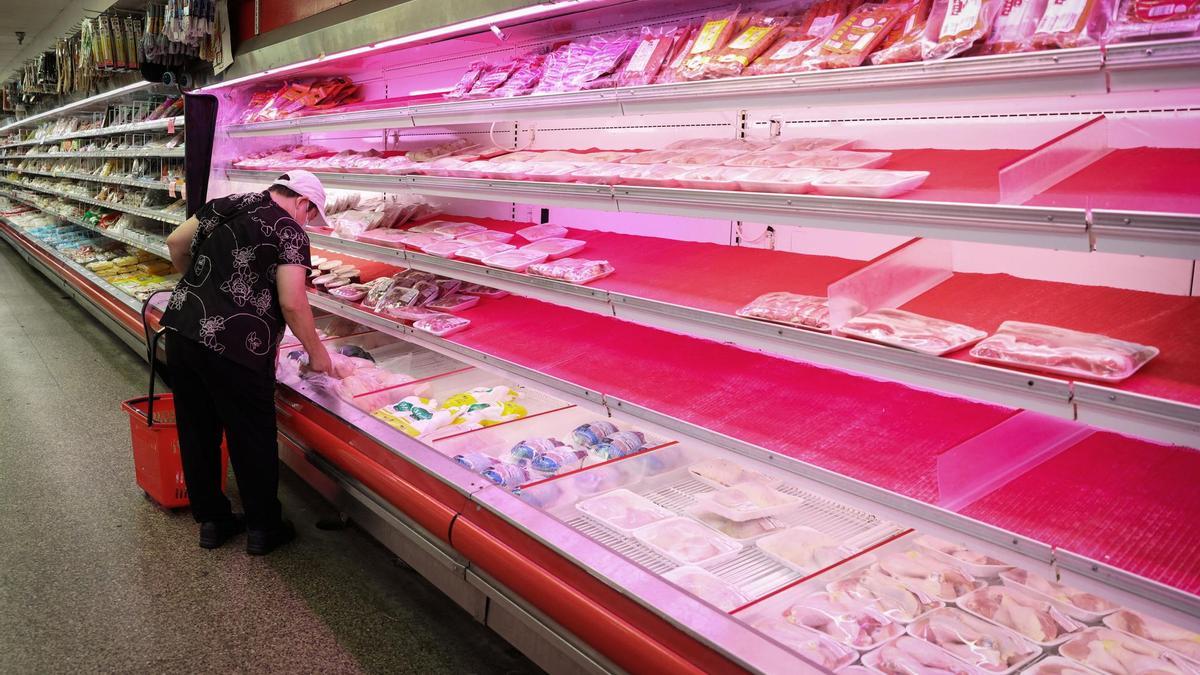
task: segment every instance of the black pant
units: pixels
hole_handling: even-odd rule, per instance
[[[281,509],[277,496],[279,468],[276,417],[274,403],[275,375],[273,371],[259,372],[232,361],[189,339],[168,330],[167,336],[167,354],[174,395],[182,464],[193,515],[197,522],[216,521],[232,517],[230,503],[221,489],[220,442],[224,432],[242,500],[248,529],[270,529],[280,525]]]

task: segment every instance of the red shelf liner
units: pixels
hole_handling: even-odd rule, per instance
[[[1192,593],[1200,593],[1200,490],[1196,489],[1200,471],[1200,455],[1194,450],[1151,443],[1100,431],[964,510],[964,514]]]
[[[993,333],[1004,320],[1016,320],[1046,324],[1095,333],[1158,347],[1162,353],[1127,380],[1112,386],[1121,390],[1200,405],[1200,353],[1195,336],[1200,335],[1200,297],[1178,296],[1113,288],[1023,279],[1003,274],[960,273],[905,305],[903,309],[926,315],[963,323]],[[949,358],[972,361],[967,348],[951,354]]]
[[[1029,205],[1081,207],[1085,208],[1188,213],[1200,213],[1200,148],[1155,148],[1141,147],[1116,150],[1030,200]]]
[[[1000,196],[999,175],[1002,168],[1028,155],[1030,151],[1021,149],[958,150],[938,149],[888,149],[893,155],[883,168],[889,170],[930,171],[930,176],[920,188],[898,197],[905,200],[980,203],[993,204],[998,202]]]

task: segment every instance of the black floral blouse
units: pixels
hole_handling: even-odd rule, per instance
[[[278,265],[310,265],[309,239],[302,227],[274,202],[266,192],[231,195],[210,201],[195,214],[199,225],[190,246],[192,263],[173,293],[162,324],[236,362],[256,370],[273,369],[276,350],[285,326],[276,291],[276,270]]]

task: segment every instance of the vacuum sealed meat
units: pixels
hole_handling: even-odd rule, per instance
[[[724,165],[735,167],[771,168],[786,167],[793,162],[803,158],[804,152],[788,151],[783,151],[772,148],[771,149],[744,154],[726,161]]]
[[[622,165],[606,162],[586,164],[578,168],[569,175],[574,182],[596,184],[614,184]]]
[[[904,552],[894,553],[881,558],[877,565],[881,571],[917,593],[949,603],[982,585],[969,574],[948,563],[942,562],[916,549],[912,549]]]
[[[498,242],[485,242],[460,248],[455,251],[455,257],[480,263],[489,256],[507,251],[513,251],[516,247],[510,244]]]
[[[842,150],[824,150],[820,151],[796,152],[796,157],[788,166],[796,167],[846,170],[844,169],[862,169],[879,167],[886,163],[893,155],[889,152],[866,152]]]
[[[681,565],[697,565],[712,564],[735,557],[742,548],[740,544],[690,519],[683,517],[673,517],[644,526],[634,531],[633,536],[653,550]]]
[[[1160,352],[1157,348],[1098,335],[1051,326],[1013,321],[1005,321],[994,334],[971,349],[971,356],[983,361],[1108,382],[1116,382],[1128,378]]]
[[[573,430],[571,441],[575,447],[584,448],[590,448],[598,444],[605,438],[619,430],[615,425],[605,420],[598,420],[580,425]]]
[[[845,19],[850,9],[850,3],[845,0],[818,0],[807,7],[799,17],[784,29],[774,45],[757,59],[743,72],[747,75],[759,75],[804,71],[804,61],[808,52],[828,37],[835,27]]]
[[[1035,49],[1070,48],[1096,44],[1105,39],[1115,12],[1115,0],[1049,0],[1032,36],[1032,44]]]
[[[1194,35],[1200,28],[1200,3],[1196,0],[1120,0],[1117,12],[1108,37],[1112,41],[1122,41],[1136,39],[1156,39]]]
[[[550,261],[569,256],[582,250],[586,245],[586,241],[556,237],[551,237],[538,240],[524,246],[519,250],[544,253]]]
[[[491,255],[482,260],[482,264],[515,272],[522,272],[531,265],[544,262],[548,256],[544,253],[518,250],[510,250]]]
[[[653,83],[670,55],[675,41],[679,39],[683,29],[676,27],[654,28],[642,27],[640,40],[625,65],[619,71],[616,78],[616,86],[638,86]]]
[[[1008,672],[1029,662],[1040,655],[1041,651],[1038,647],[1011,631],[953,608],[943,608],[929,613],[909,626],[909,633],[944,649],[969,664],[990,672]]]
[[[826,69],[854,67],[861,65],[903,17],[907,6],[903,4],[866,3],[853,10],[830,34],[826,39],[811,49],[804,63],[805,68]]]
[[[872,603],[885,614],[893,619],[902,623],[908,623],[928,611],[945,606],[944,603],[926,594],[914,591],[890,575],[883,572],[877,564],[854,572],[827,585],[827,590],[834,592],[842,592],[853,598]]]
[[[872,649],[886,641],[901,635],[905,631],[902,626],[874,608],[839,593],[822,592],[808,596],[785,610],[782,615],[793,623],[821,632],[839,642],[863,651]]]
[[[800,526],[769,535],[757,541],[758,548],[771,557],[804,574],[811,574],[836,564],[848,557],[851,552],[840,546],[837,541],[811,528]]]
[[[823,297],[802,295],[783,292],[774,292],[760,296],[750,303],[735,312],[739,316],[780,323],[802,328],[827,332],[832,329],[829,317],[828,299]]]
[[[470,245],[481,244],[491,242],[507,243],[513,239],[514,235],[510,233],[486,229],[484,230],[462,235],[455,237],[459,241]]]
[[[1071,633],[1085,627],[1063,614],[1047,600],[1003,586],[981,588],[961,598],[958,603],[961,608],[975,615],[1003,626],[1042,646],[1053,646],[1067,639]]]
[[[909,5],[905,14],[870,57],[871,63],[877,65],[921,61],[922,54],[923,39],[932,0],[917,0]]]
[[[786,17],[758,14],[752,17],[741,31],[710,61],[704,67],[702,78],[707,79],[739,76],[745,68],[763,54],[780,36],[787,21]]]
[[[768,147],[772,151],[802,151],[835,150],[845,149],[854,144],[853,140],[810,137],[801,137],[781,140]]]
[[[695,25],[682,27],[677,35],[667,60],[654,83],[669,83],[679,81],[678,73],[684,61],[688,56],[699,32],[699,26]]]
[[[492,96],[502,98],[524,95],[531,93],[543,74],[544,55],[532,55],[519,61],[518,65],[504,83],[491,92]]]
[[[456,222],[449,222],[437,227],[434,231],[434,233],[449,237],[458,238],[467,235],[485,231],[485,227],[474,223]]]
[[[451,99],[459,99],[465,97],[482,75],[488,71],[490,67],[486,62],[478,61],[469,65],[467,69],[454,86],[451,91],[445,94],[445,97]]]
[[[635,153],[621,160],[621,164],[632,164],[641,165],[662,164],[685,154],[683,149],[666,149],[662,150],[655,150]]]
[[[701,79],[707,66],[730,41],[737,23],[738,13],[736,9],[730,13],[718,12],[708,16],[700,26],[686,55],[676,71],[677,78],[684,81]]]
[[[704,569],[699,567],[689,565],[676,568],[663,574],[663,578],[679,586],[690,593],[726,612],[731,611],[749,602],[748,598],[731,585]]]
[[[716,166],[743,154],[743,150],[733,149],[698,149],[682,151],[666,161],[672,165],[697,165]]]
[[[1138,637],[1171,650],[1191,659],[1195,663],[1200,664],[1200,634],[1171,624],[1161,620],[1127,609],[1122,609],[1104,618],[1104,624],[1110,628]]]
[[[936,673],[940,675],[979,675],[985,671],[966,665],[948,652],[925,641],[906,635],[887,643],[879,649],[864,655],[862,659],[863,664],[874,671],[888,675],[910,675],[928,673]]]
[[[1033,33],[1046,7],[1046,0],[1004,0],[993,21],[992,27],[979,51],[982,54],[994,54],[1020,52],[1030,50]]]
[[[690,171],[693,167],[657,164],[651,165],[620,165],[619,172],[616,177],[616,183],[628,185],[635,185],[659,187],[673,187],[678,185],[679,178]]]
[[[909,192],[923,184],[930,174],[926,171],[897,171],[873,169],[853,169],[845,171],[831,171],[813,179],[811,184],[812,191],[821,194],[836,196],[875,198],[890,198]]]
[[[456,312],[465,310],[476,305],[480,297],[472,295],[459,293],[451,293],[425,305],[428,309],[446,312]]]
[[[837,671],[853,662],[857,656],[856,651],[839,643],[820,633],[793,623],[785,619],[772,617],[754,622],[753,627],[814,663],[830,671]]]
[[[712,458],[692,464],[688,469],[689,474],[705,483],[717,488],[731,487],[737,484],[749,482],[755,482],[770,486],[777,484],[780,480],[765,474],[751,470],[733,461],[721,458]]]
[[[621,533],[628,534],[639,528],[675,516],[672,512],[639,495],[625,489],[617,489],[598,496],[578,502],[575,507],[584,514]]]
[[[739,188],[745,191],[794,194],[801,194],[809,191],[813,180],[823,175],[826,172],[818,169],[794,168],[758,168],[750,171],[738,180]]]
[[[414,328],[440,337],[444,337],[464,330],[471,324],[470,320],[443,313],[435,313],[431,316],[416,320],[413,324]]]
[[[1108,628],[1096,627],[1087,629],[1074,638],[1059,647],[1059,652],[1062,656],[1102,673],[1110,675],[1138,675],[1152,673],[1156,675],[1183,675],[1194,671],[1180,657],[1158,645]]]
[[[567,228],[560,225],[549,223],[534,225],[517,230],[516,234],[521,237],[530,242],[534,242],[543,239],[564,237],[567,233]]]
[[[781,492],[770,486],[760,482],[751,481],[710,492],[704,493],[696,496],[696,503],[701,507],[731,520],[742,521],[781,515],[797,508],[802,501],[799,497]]]
[[[967,51],[979,40],[987,36],[991,29],[992,21],[999,10],[1003,0],[934,0],[925,29],[922,53],[923,59],[927,61],[942,60]]]
[[[478,77],[464,96],[468,98],[483,97],[490,94],[504,84],[521,63],[518,59],[504,64],[490,67]]]
[[[987,333],[965,325],[894,309],[880,309],[851,318],[835,331],[838,335],[860,339],[936,356],[943,355],[974,343],[986,337]]]

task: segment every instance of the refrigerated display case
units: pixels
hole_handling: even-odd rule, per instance
[[[1199,598],[1200,361],[1197,298],[1200,41],[1184,38],[809,72],[465,98],[445,97],[481,60],[500,70],[591,39],[701,23],[718,4],[638,3],[574,3],[559,14],[441,40],[365,48],[210,88],[220,105],[209,194],[260,189],[289,168],[311,169],[331,190],[331,228],[310,231],[314,255],[340,263],[310,293],[331,348],[359,348],[375,359],[351,385],[297,379],[288,342],[281,349],[280,417],[284,460],[451,596],[551,670],[705,671],[1048,672],[1062,661],[1079,670],[1196,672]],[[449,295],[457,332],[430,332],[410,307],[418,293],[383,296],[395,275]],[[490,259],[529,246],[606,266]],[[328,292],[340,266],[352,266],[365,297]],[[8,224],[5,237],[35,251],[39,244]],[[1049,333],[1013,323],[1044,325],[1091,335]],[[1115,661],[1097,662],[1096,643]]]

